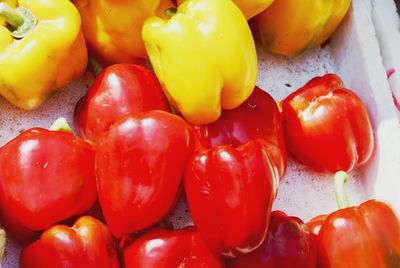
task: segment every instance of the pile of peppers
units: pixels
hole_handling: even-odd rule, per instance
[[[86,93],[75,106],[74,119],[75,135],[65,119],[59,118],[48,129],[36,127],[23,131],[0,149],[0,218],[7,233],[21,244],[20,266],[24,268],[48,267],[173,268],[183,267],[240,268],[290,267],[321,268],[381,268],[400,267],[400,220],[389,205],[378,200],[369,200],[358,206],[350,206],[345,194],[344,185],[350,172],[364,165],[371,159],[375,147],[373,130],[368,112],[361,99],[333,73],[314,78],[279,102],[256,85],[258,67],[254,36],[271,52],[293,56],[325,42],[343,19],[350,5],[351,0],[329,1],[303,1],[301,5],[291,0],[188,0],[184,1],[160,0],[121,1],[105,0],[0,0],[0,93],[13,104],[24,109],[35,109],[55,92],[85,72],[89,55],[97,75]],[[332,174],[338,209],[330,214],[317,216],[308,222],[272,208],[285,175],[289,156],[316,172]],[[193,223],[177,230],[167,219],[184,194]],[[38,70],[35,75],[20,66],[23,61]]]

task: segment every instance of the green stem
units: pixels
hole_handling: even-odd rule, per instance
[[[339,209],[341,209],[349,207],[349,202],[346,195],[344,188],[344,184],[348,181],[349,177],[347,173],[343,171],[338,171],[334,176],[334,188],[336,197],[336,201]]]
[[[65,118],[61,117],[59,118],[53,122],[49,129],[55,131],[60,131],[69,132],[71,133],[72,131]]]
[[[8,24],[12,27],[12,31],[16,29],[24,23],[24,21],[23,17],[19,14],[12,8],[5,3],[0,3],[0,17]]]
[[[103,67],[97,60],[91,57],[89,58],[89,62],[95,76],[98,76],[104,68]]]
[[[11,8],[11,7],[4,3],[0,3],[0,18],[4,19],[9,26],[9,29],[12,33],[13,37],[19,39],[24,37],[29,34],[33,30],[37,23],[36,17],[27,9],[21,6],[15,9]]]
[[[6,243],[6,232],[2,229],[0,229],[0,263],[3,260],[5,251]]]
[[[164,13],[166,16],[171,18],[172,17],[176,15],[177,13],[177,8],[169,8],[165,10]]]

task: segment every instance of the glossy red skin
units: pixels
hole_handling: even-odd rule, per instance
[[[38,128],[34,128],[24,132],[5,145],[0,152],[0,209],[1,217],[9,232],[16,238],[23,241],[32,239],[35,232],[47,229],[56,223],[82,213],[90,209],[96,201],[95,154],[93,145],[82,139],[74,137],[70,132],[54,131]]]
[[[393,211],[389,206],[382,202],[371,200],[362,204],[358,207],[352,207],[336,211],[328,216],[322,226],[318,236],[318,245],[319,257],[321,261],[321,267],[338,268],[383,268],[400,267],[400,224],[399,220]]]
[[[188,228],[180,230],[168,231],[156,228],[148,231],[126,248],[123,252],[125,268],[157,268],[161,267],[170,268],[182,267],[189,268],[223,268],[224,266],[222,259],[216,256],[209,250],[199,234],[194,228]]]
[[[309,230],[302,220],[296,217],[288,217],[284,212],[278,211],[272,211],[269,229],[268,236],[264,243],[257,249],[249,254],[241,256],[230,261],[228,267],[231,268],[289,268],[315,268],[317,259],[317,248]]]
[[[329,215],[320,215],[313,218],[308,222],[306,224],[316,245],[318,246],[319,242],[318,240],[318,236],[324,222],[328,216]],[[321,259],[320,254],[317,254],[317,267],[323,267],[321,263],[322,263]]]
[[[100,139],[96,156],[99,201],[107,223],[113,235],[120,237],[126,234],[137,231],[155,224],[167,215],[174,206],[180,192],[183,172],[189,157],[192,153],[194,145],[194,135],[192,130],[182,118],[166,112],[158,111],[148,112],[128,115],[111,126],[107,134]]]
[[[201,150],[195,153],[188,165],[185,175],[185,188],[189,207],[192,217],[197,229],[210,248],[217,254],[232,257],[253,251],[258,246],[264,241],[267,233],[271,208],[279,181],[279,173],[271,158],[267,147],[262,140],[254,140],[236,148],[227,145]]]
[[[274,99],[266,92],[256,86],[250,97],[241,105],[235,109],[231,110],[224,110],[219,118],[216,122],[206,125],[194,126],[197,136],[202,146],[206,148],[211,148],[220,145],[232,145],[236,147],[255,139],[263,139],[273,145],[270,148],[273,159],[278,167],[281,178],[283,178],[286,170],[287,162],[287,154],[283,135],[281,114]]]
[[[348,89],[343,88],[343,84],[339,77],[333,74],[329,74],[322,77],[315,78],[307,84],[287,97],[282,103],[283,126],[286,144],[289,152],[298,160],[313,170],[322,172],[351,171],[368,161],[372,154],[374,146],[373,132],[367,110],[357,95]]]
[[[61,268],[65,267],[84,268],[90,267],[103,268],[118,268],[120,267],[117,255],[115,243],[109,230],[103,223],[89,216],[83,216],[77,220],[75,224],[71,227],[64,225],[56,225],[44,232],[39,240],[30,245],[23,250],[20,256],[20,264],[22,268],[39,268],[44,267]]]
[[[322,225],[326,219],[328,215],[320,215],[313,218],[308,222],[306,224],[311,233],[313,237],[317,238],[318,235],[322,226]]]
[[[75,124],[80,134],[87,139],[97,142],[100,136],[107,131],[110,125],[128,113],[158,110],[171,111],[168,102],[156,77],[153,72],[144,66],[132,64],[117,64],[105,68],[97,77],[85,96],[77,104],[75,111]]]

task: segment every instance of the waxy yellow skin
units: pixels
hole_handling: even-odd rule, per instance
[[[233,0],[233,1],[240,9],[247,19],[249,19],[253,17],[261,12],[267,8],[274,0]],[[182,3],[182,2],[186,0],[177,0],[178,4]],[[278,1],[280,0],[276,0],[274,1]]]
[[[69,0],[20,0],[18,1],[4,1],[12,7],[18,5],[27,8],[36,17],[38,22],[32,31],[26,36],[19,40],[15,39],[3,21],[0,22],[0,94],[13,104],[21,108],[31,110],[39,106],[58,89],[69,83],[81,74],[85,70],[87,63],[87,52],[83,36],[80,27],[80,17],[78,12]]]
[[[292,57],[300,54],[306,50],[320,45],[328,39],[338,26],[343,19],[351,3],[351,0],[275,0],[270,7],[254,18],[254,31],[261,41],[264,47],[272,52]]]
[[[270,6],[270,5],[274,0],[235,0],[234,1],[242,11],[248,20],[261,12]],[[281,0],[276,0],[275,1],[279,1]]]
[[[257,61],[255,45],[247,21],[237,6],[230,0],[189,0],[178,6],[178,12],[169,21],[156,17],[148,19],[143,26],[142,34],[149,57],[155,72],[162,85],[171,104],[192,124],[205,124],[210,123],[218,119],[221,113],[221,109],[232,109],[237,107],[249,97],[255,85],[257,76]]]
[[[162,15],[164,10],[175,6],[171,0],[73,0],[74,3],[78,9],[82,18],[82,27],[89,51],[96,59],[104,65],[119,63],[140,63],[147,59],[147,54],[141,36],[141,31],[144,21],[148,18],[157,15]]]

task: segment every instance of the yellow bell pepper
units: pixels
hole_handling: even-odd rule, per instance
[[[265,48],[272,52],[289,56],[295,56],[310,48],[316,47],[320,45],[328,39],[336,29],[344,17],[352,1],[350,0],[275,0],[269,8],[254,18],[254,31]]]
[[[261,12],[267,8],[274,0],[233,0],[234,2],[240,9],[247,19],[249,19],[253,17]],[[181,3],[186,0],[178,0],[178,4],[182,4]],[[278,1],[280,0],[275,0]]]
[[[274,1],[272,0],[234,0],[234,1],[242,11],[248,20],[264,10]],[[277,0],[275,1],[279,1],[281,0]]]
[[[169,21],[156,17],[148,19],[143,26],[142,34],[149,57],[155,72],[171,104],[192,124],[204,124],[213,122],[219,118],[222,109],[232,109],[238,106],[248,98],[255,86],[257,75],[257,60],[255,46],[247,21],[236,5],[230,0],[188,0],[179,6],[176,12]]]
[[[87,52],[83,36],[80,30],[80,17],[78,11],[68,0],[21,0],[15,1],[0,2],[0,16],[2,20],[0,24],[0,94],[13,104],[24,109],[35,109],[58,89],[66,85],[78,76],[85,70],[87,63]]]
[[[175,6],[171,0],[77,0],[72,1],[78,9],[82,18],[82,28],[90,54],[97,60],[104,65],[116,63],[133,63],[142,62],[148,58],[146,52],[141,35],[141,29],[145,20],[150,17],[160,14],[163,15],[164,10]]]

